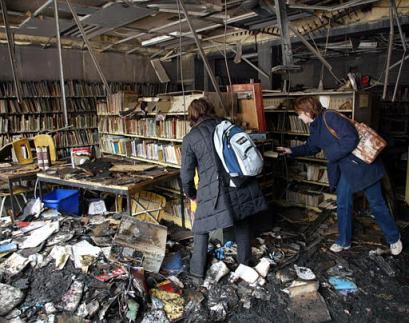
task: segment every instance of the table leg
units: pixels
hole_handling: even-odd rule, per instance
[[[182,221],[182,227],[185,228],[186,228],[185,210],[184,205],[184,196],[183,192],[182,185],[180,177],[178,177],[178,182],[180,190],[180,200]]]
[[[129,216],[132,216],[131,198],[129,191],[126,196],[127,198],[127,211]]]
[[[17,213],[16,212],[14,200],[13,188],[13,184],[12,180],[9,180],[8,183],[10,195],[11,207],[12,209],[11,218],[13,225],[15,222],[15,218],[14,218]]]
[[[42,182],[39,178],[38,181],[39,195],[41,201],[43,196],[42,191]]]

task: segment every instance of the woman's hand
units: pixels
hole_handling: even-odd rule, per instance
[[[288,155],[292,154],[292,152],[291,148],[285,147],[276,147],[276,149],[279,153],[280,155],[285,156],[283,155]]]

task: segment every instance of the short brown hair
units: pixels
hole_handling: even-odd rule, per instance
[[[294,108],[297,113],[303,112],[308,113],[309,113],[312,119],[315,119],[318,115],[322,113],[323,109],[323,108],[320,102],[316,97],[312,96],[303,96],[298,98],[297,98],[294,103]]]
[[[214,105],[208,101],[204,98],[200,98],[192,101],[188,108],[188,119],[190,120],[190,124],[193,126],[194,125],[198,122],[200,118],[205,117],[214,117],[216,116],[215,109]]]

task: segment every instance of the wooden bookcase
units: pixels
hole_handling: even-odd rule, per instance
[[[138,97],[137,93],[121,92],[115,94],[105,102],[100,102],[97,108],[99,120],[99,129],[101,148],[101,152],[108,154],[114,154],[146,162],[150,162],[165,166],[180,168],[181,160],[181,144],[184,136],[190,129],[189,123],[187,119],[187,108],[194,99],[205,97],[215,105],[218,113],[222,114],[224,110],[214,92],[190,91],[183,96],[179,92],[160,94],[155,97]],[[124,111],[131,108],[135,110],[132,116],[124,117]],[[228,101],[227,94],[222,97]]]
[[[317,96],[325,108],[337,111],[355,120],[369,124],[371,120],[371,98],[369,94],[355,91],[341,92],[330,91],[316,92],[297,92],[287,93],[268,91],[263,91],[263,100],[267,126],[273,138],[273,145],[289,147],[301,144],[309,137],[309,128],[299,120],[293,108],[293,103],[296,98],[307,95]],[[317,156],[299,157],[294,160],[281,158],[273,159],[273,173],[275,192],[273,192],[273,200],[284,205],[291,205],[302,206],[316,209],[327,195],[329,187],[326,166],[327,161],[321,151]]]

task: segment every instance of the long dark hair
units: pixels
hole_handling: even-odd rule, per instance
[[[190,125],[193,126],[197,124],[200,120],[201,119],[205,117],[216,117],[215,106],[204,98],[200,98],[192,101],[188,108],[188,118],[190,122]]]

